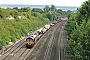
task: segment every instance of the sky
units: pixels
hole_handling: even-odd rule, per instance
[[[22,4],[35,5],[52,5],[52,4],[56,6],[81,6],[82,3],[86,1],[84,0],[2,0],[1,2],[0,0],[0,4]]]

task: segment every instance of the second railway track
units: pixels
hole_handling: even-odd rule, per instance
[[[43,35],[45,36],[40,39],[41,41],[37,44],[35,48],[33,48],[33,50],[28,57],[27,60],[65,60],[65,49],[67,40],[66,42],[67,38],[67,36],[65,30],[64,30],[66,22],[67,22],[67,20],[63,20],[65,21],[60,22],[49,30],[45,35]]]
[[[64,59],[65,57],[65,34],[64,29],[66,21],[66,20],[58,23],[54,26],[49,29],[39,40],[34,46],[32,49],[27,49],[25,45],[25,40],[26,38],[23,39],[23,40],[12,46],[3,53],[2,54],[0,57],[0,60],[66,60]]]

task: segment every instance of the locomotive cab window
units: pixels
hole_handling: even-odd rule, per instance
[[[33,42],[33,40],[31,39],[28,40],[31,42]]]
[[[29,42],[33,42],[33,40],[29,38],[27,38],[26,41]]]

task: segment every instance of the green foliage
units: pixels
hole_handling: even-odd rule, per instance
[[[85,4],[82,4],[81,8],[79,8],[78,12],[74,14],[71,14],[67,17],[69,17],[68,23],[66,27],[67,27],[67,31],[69,36],[69,40],[67,48],[67,59],[70,60],[90,60],[90,47],[89,49],[90,43],[90,15],[89,17],[90,12],[87,10],[90,9],[89,4],[90,6],[90,0],[85,2],[83,3]]]
[[[51,11],[56,11],[56,8],[53,4],[51,7]]]
[[[17,42],[15,41],[19,39],[24,36],[25,36],[32,31],[33,31],[39,28],[52,21],[56,20],[56,16],[58,16],[62,15],[65,16],[63,15],[65,11],[61,11],[61,13],[58,13],[56,10],[55,6],[53,4],[50,9],[47,5],[44,9],[44,10],[37,8],[33,8],[32,10],[28,7],[23,7],[25,8],[18,9],[18,7],[16,7],[12,9],[8,8],[6,9],[0,8],[0,48],[1,50],[3,45],[4,46],[8,44],[10,42]],[[13,19],[8,19],[10,18],[15,18]]]
[[[31,12],[30,8],[28,7],[24,7],[23,9],[22,7],[22,12]]]
[[[46,5],[44,9],[42,9],[46,12],[49,12],[50,11],[50,7]]]
[[[81,8],[78,9],[79,14],[78,15],[78,24],[81,24],[82,20],[84,20],[85,19],[87,23],[89,16],[90,18],[90,0],[87,0],[89,1],[85,1],[82,5]]]
[[[31,16],[30,12],[26,13],[28,12],[21,12],[21,16],[22,15],[26,18],[24,19],[18,19],[20,18],[13,20],[11,20],[5,19],[5,15],[1,15],[4,17],[1,19],[0,20],[0,48],[1,50],[2,46],[4,46],[8,44],[8,42],[15,42],[17,38],[18,39],[19,39],[23,36],[27,35],[27,33],[30,33],[32,31],[36,30],[36,29],[41,27],[47,23],[48,23],[49,19],[43,17],[43,15],[37,12],[36,14],[38,15],[34,17],[33,15]],[[9,8],[8,12],[9,10],[9,15],[16,16],[16,14],[18,18],[19,14],[18,16],[19,12],[16,10],[10,10]],[[2,8],[2,12],[4,10],[5,11],[7,10],[3,9]]]
[[[9,14],[9,12],[7,10],[0,8],[0,18],[6,18]]]
[[[33,7],[32,12],[38,12],[42,14],[43,13],[45,13],[42,9],[38,8],[34,8]]]
[[[49,13],[46,15],[49,20],[53,20],[53,18],[52,14]]]

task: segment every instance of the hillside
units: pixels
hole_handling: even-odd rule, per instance
[[[19,9],[17,7],[11,8],[13,9],[9,8],[5,8],[7,9],[0,8],[0,48],[1,50],[3,45],[4,46],[8,44],[10,43],[8,42],[16,42],[16,40],[17,40],[24,36],[27,36],[29,32],[30,33],[32,31],[33,31],[45,25],[46,24],[51,22],[57,19],[57,16],[62,17],[62,16],[66,16],[72,12],[70,11],[66,11],[68,12],[63,11],[60,9],[57,10],[55,6],[53,4],[52,7],[46,6],[43,10],[38,8],[33,8],[32,10],[28,7],[26,7]]]

